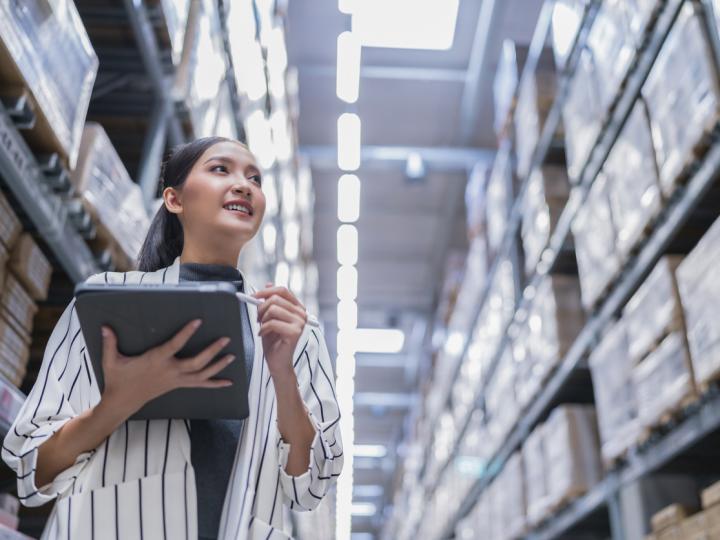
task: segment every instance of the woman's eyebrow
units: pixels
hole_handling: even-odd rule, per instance
[[[251,164],[246,167],[246,174],[248,171],[259,175],[261,175],[261,171],[255,166]]]
[[[206,160],[205,164],[209,162],[214,160],[232,164],[235,162],[232,158],[224,156],[213,156]]]

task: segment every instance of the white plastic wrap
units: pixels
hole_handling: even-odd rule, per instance
[[[692,251],[677,268],[676,275],[684,312],[693,369],[696,381],[701,384],[715,378],[720,371],[720,326],[718,322],[718,306],[720,306],[720,285],[717,278],[717,269],[720,264],[720,218],[710,228]]]
[[[538,64],[537,69],[530,77],[526,77],[521,81],[517,101],[516,112],[514,116],[517,160],[517,173],[520,178],[526,178],[530,172],[534,153],[547,116],[555,99],[557,88],[557,81],[555,67],[551,60],[547,60]]]
[[[527,515],[528,526],[533,527],[540,523],[549,511],[549,485],[553,479],[549,478],[546,467],[545,436],[544,424],[539,424],[525,440],[522,449],[522,453],[525,477]]]
[[[599,173],[592,186],[585,202],[579,209],[572,223],[572,230],[575,241],[575,245],[583,304],[588,310],[593,307],[617,273],[620,267],[620,261],[617,249],[617,235],[611,216],[607,182],[604,173]]]
[[[517,57],[515,43],[508,39],[503,42],[496,73],[493,83],[494,113],[494,125],[496,134],[500,137],[504,132],[507,126],[509,118],[509,114],[512,107],[515,90],[517,86],[519,77]]]
[[[598,74],[599,88],[599,95],[603,110],[607,110],[617,96],[620,84],[624,78],[634,56],[635,47],[629,30],[624,5],[627,0],[604,0],[600,6],[594,20],[587,38],[587,45],[592,52]]]
[[[93,218],[101,235],[109,235],[122,252],[132,263],[138,255],[150,225],[150,219],[146,212],[140,188],[130,178],[121,160],[103,128],[97,123],[87,123],[83,134],[82,145],[77,167],[72,174],[73,183],[80,194],[84,205]]]
[[[702,21],[696,12],[693,3],[685,3],[660,52],[642,90],[648,104],[654,144],[659,166],[660,180],[663,191],[667,194],[672,193],[677,178],[692,158],[693,149],[705,132],[711,128],[718,119],[720,98],[716,80],[716,71],[711,50],[707,41]]]
[[[219,101],[228,101],[224,98],[218,99],[218,94],[222,94],[227,70],[224,47],[217,8],[212,0],[199,0],[191,2],[181,62],[177,69],[173,93],[176,100],[183,101],[188,107],[195,137],[214,136],[218,120],[218,108],[222,106]]]
[[[486,410],[488,417],[488,443],[492,453],[501,445],[518,419],[519,411],[515,394],[515,369],[511,349],[506,347],[502,354],[498,366],[488,384],[486,392]]]
[[[503,531],[503,538],[510,540],[519,539],[526,530],[526,518],[525,491],[522,458],[520,452],[515,452],[506,462],[496,481],[499,487],[499,496],[501,500]]]
[[[651,273],[628,302],[622,315],[628,331],[628,351],[631,359],[636,362],[643,358],[650,350],[667,332],[675,330],[681,330],[683,326],[682,308],[679,297],[675,277],[675,270],[680,262],[682,257],[672,256],[664,256],[659,261]]]
[[[6,84],[15,84],[28,87],[38,104],[41,118],[40,123],[31,135],[43,151],[58,151],[67,157],[69,166],[74,168],[91,94],[98,67],[98,60],[74,4],[71,0],[58,0],[51,2],[44,0],[0,0],[0,76]],[[45,121],[51,132],[46,134],[41,126]],[[9,55],[9,62],[3,59],[4,55]]]
[[[603,169],[608,179],[608,189],[613,220],[616,225],[618,248],[623,255],[627,255],[641,238],[644,230],[662,208],[662,199],[658,180],[650,129],[644,102],[640,99],[633,109],[610,152]]]
[[[509,145],[503,145],[498,152],[490,175],[488,179],[486,194],[486,219],[488,246],[491,258],[495,257],[500,247],[507,227],[512,197],[512,166]]]
[[[599,481],[602,475],[602,467],[599,454],[599,445],[594,407],[586,405],[563,405],[553,410],[545,425],[545,443],[549,506],[557,508],[586,492]]]
[[[659,0],[625,0],[623,4],[625,8],[625,13],[628,23],[628,27],[630,34],[637,46],[641,45],[650,20],[655,11],[662,2]]]
[[[525,271],[527,275],[532,275],[548,242],[566,203],[569,193],[569,184],[565,167],[547,165],[533,171],[528,180],[528,185],[523,203],[523,213],[521,234],[525,256]]]
[[[472,241],[485,232],[485,211],[486,199],[485,195],[488,173],[487,167],[484,163],[480,162],[473,167],[469,176],[465,191],[465,201],[468,238]]]
[[[190,5],[190,0],[161,0],[160,5],[168,35],[169,42],[173,63],[177,65],[180,61],[182,54],[185,33]]]
[[[639,424],[635,391],[632,379],[632,364],[627,351],[627,338],[625,324],[620,320],[612,326],[591,353],[589,358],[602,446],[602,456],[606,463],[611,463],[621,456],[636,440],[639,432]]]
[[[688,355],[687,346],[684,334],[680,331],[669,334],[656,349],[634,368],[633,376],[637,397],[640,422],[644,427],[651,427],[657,424],[665,413],[677,410],[686,402],[695,396],[695,389],[690,361]]]
[[[552,45],[556,63],[560,70],[565,66],[573,45],[576,42],[578,33],[586,11],[588,0],[556,0],[553,7],[552,20]]]
[[[590,50],[585,47],[580,54],[577,67],[572,79],[566,100],[563,107],[563,119],[565,130],[565,143],[568,172],[571,182],[577,182],[579,175],[588,159],[592,148],[595,143],[599,133],[604,113],[600,96],[600,85],[595,60]]]

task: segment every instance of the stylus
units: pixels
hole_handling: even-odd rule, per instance
[[[239,299],[247,302],[257,306],[261,305],[265,301],[244,293],[238,292],[236,294]],[[307,324],[315,328],[320,328],[319,321],[312,315],[308,314],[308,320]]]

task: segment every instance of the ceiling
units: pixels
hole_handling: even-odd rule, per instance
[[[336,0],[294,0],[289,2],[288,31],[289,62],[299,70],[300,112],[298,135],[302,151],[311,161],[315,194],[314,254],[320,271],[319,303],[329,348],[335,351],[336,287],[337,180],[341,174],[336,165],[337,117],[344,112],[356,112],[362,120],[363,163],[357,174],[362,181],[360,218],[357,224],[359,239],[358,327],[400,327],[406,334],[405,350],[395,355],[358,354],[355,382],[355,444],[386,444],[386,458],[355,459],[355,486],[382,486],[382,490],[357,488],[355,500],[374,502],[379,507],[376,516],[353,518],[353,533],[367,533],[370,539],[379,533],[393,495],[397,455],[409,414],[417,397],[420,370],[428,358],[429,327],[441,287],[445,262],[452,250],[466,250],[463,191],[469,170],[477,160],[491,160],[494,147],[492,85],[501,43],[508,38],[526,46],[530,41],[543,0],[461,0],[453,48],[447,51],[363,49],[359,101],[349,106],[335,96],[336,37],[350,27],[350,17],[338,12]],[[424,157],[428,173],[422,180],[411,181],[404,176],[405,158],[412,150]]]

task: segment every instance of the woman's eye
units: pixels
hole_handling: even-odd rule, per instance
[[[249,178],[259,184],[262,184],[262,179],[260,175],[254,175]]]
[[[226,166],[222,165],[216,165],[211,168],[211,172],[215,172],[219,170],[221,172],[228,172],[228,170]]]

